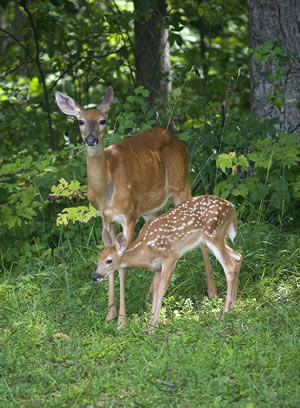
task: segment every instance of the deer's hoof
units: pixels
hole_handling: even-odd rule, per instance
[[[213,289],[208,290],[208,297],[210,300],[214,298],[216,295],[217,297],[217,289],[215,288],[211,288]]]
[[[107,321],[112,320],[117,318],[117,311],[116,306],[111,306],[108,311],[107,316],[106,314],[106,319]]]

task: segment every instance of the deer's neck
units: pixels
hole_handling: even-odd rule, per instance
[[[109,183],[104,151],[102,150],[99,154],[95,154],[91,155],[87,150],[87,170],[88,180],[89,186],[92,190],[96,199],[99,203],[107,200],[107,194]]]

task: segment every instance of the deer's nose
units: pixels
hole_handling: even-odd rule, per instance
[[[85,141],[88,146],[93,146],[98,143],[98,140],[94,135],[90,134],[86,137]]]

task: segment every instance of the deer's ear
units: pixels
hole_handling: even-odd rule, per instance
[[[122,256],[124,252],[126,249],[127,245],[127,241],[125,236],[124,233],[120,233],[115,239],[115,243],[116,249],[119,255]]]
[[[58,106],[62,112],[68,115],[74,116],[78,118],[79,114],[82,109],[72,98],[65,94],[57,91],[55,94],[56,100]]]
[[[111,237],[107,229],[105,228],[103,228],[102,231],[102,240],[105,246],[111,246],[113,245]]]
[[[114,95],[113,92],[113,88],[110,86],[109,86],[106,91],[103,101],[101,103],[97,108],[97,110],[99,110],[105,114],[107,114],[108,111],[113,100]]]

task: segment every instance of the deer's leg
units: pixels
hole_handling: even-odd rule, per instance
[[[121,268],[120,270],[119,268],[120,290],[120,303],[118,321],[118,329],[120,329],[126,325],[126,310],[125,299],[126,281],[128,273],[127,269],[125,268]],[[134,233],[135,223],[135,222],[130,221],[132,222],[127,222],[127,224],[124,229],[125,229],[124,233],[125,233],[127,244],[128,245],[132,242]]]
[[[116,318],[117,316],[117,309],[115,303],[115,290],[114,273],[112,273],[109,277],[109,285],[108,306],[108,311],[106,316],[106,320],[111,320]],[[102,221],[103,229],[105,227],[108,231],[111,237],[113,242],[114,242],[115,236],[114,226],[112,225],[105,225],[103,220]]]
[[[177,259],[168,258],[164,261],[162,265],[162,269],[159,280],[157,289],[154,296],[152,309],[153,313],[149,321],[147,332],[150,333],[154,331],[159,321],[160,312],[162,303],[163,296],[165,295],[168,285],[170,279],[173,273],[176,263]]]
[[[213,273],[211,264],[209,260],[207,249],[201,246],[201,250],[204,262],[205,268],[206,280],[207,284],[208,298],[211,299],[215,296],[217,295],[217,288],[215,282],[213,278]]]
[[[173,193],[173,198],[175,205],[176,205],[180,204],[189,199],[192,197],[189,185],[187,184],[183,190],[175,193]]]
[[[118,329],[120,329],[126,325],[126,312],[125,297],[126,281],[128,273],[128,272],[127,268],[123,268],[119,269],[120,290],[120,303],[118,321]]]
[[[116,318],[117,316],[117,309],[115,303],[115,293],[114,280],[114,276],[113,272],[110,276],[109,274],[109,286],[108,305],[108,311],[106,316],[106,320],[111,320]]]

